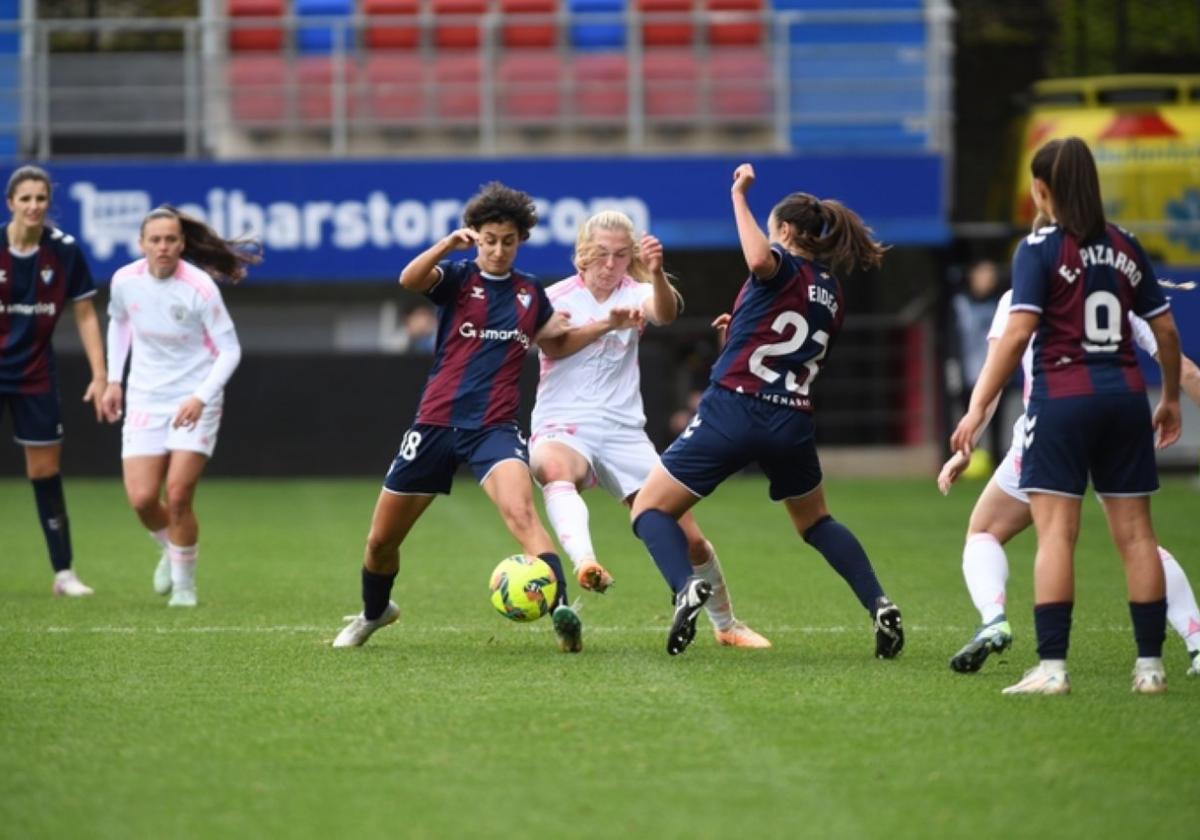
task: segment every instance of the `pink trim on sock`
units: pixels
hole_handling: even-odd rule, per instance
[[[575,485],[568,481],[555,481],[544,484],[543,491],[543,497],[548,500],[559,495],[577,492]]]

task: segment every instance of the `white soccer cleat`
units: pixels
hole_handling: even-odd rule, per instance
[[[771,642],[763,636],[750,628],[743,621],[735,621],[731,626],[725,629],[714,628],[714,635],[718,645],[752,649],[764,649],[772,647]]]
[[[390,600],[383,613],[376,620],[368,620],[361,613],[354,616],[348,616],[349,622],[338,634],[331,647],[338,648],[362,646],[374,632],[394,622],[399,618],[400,612],[397,604]]]
[[[1070,684],[1068,674],[1064,664],[1060,662],[1055,665],[1049,665],[1046,661],[1042,661],[1035,667],[1026,671],[1021,680],[1017,683],[1002,690],[1002,694],[1009,695],[1064,695],[1070,693]]]
[[[172,576],[171,567],[168,550],[163,548],[160,559],[155,569],[153,579],[153,587],[155,592],[160,595],[166,595],[170,593],[172,589]]]
[[[1161,658],[1140,658],[1136,660],[1132,676],[1132,692],[1140,694],[1161,694],[1167,692],[1167,685],[1164,667]]]
[[[1191,664],[1185,673],[1188,676],[1200,676],[1200,652],[1191,652]]]
[[[173,588],[168,604],[169,607],[193,607],[197,606],[198,600],[196,590],[194,586],[188,587],[177,586]]]
[[[86,585],[80,580],[72,569],[66,569],[56,573],[53,585],[53,594],[57,596],[79,597],[94,595],[94,590]]]

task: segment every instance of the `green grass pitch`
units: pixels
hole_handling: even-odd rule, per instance
[[[769,652],[717,648],[704,618],[695,644],[680,658],[665,655],[668,594],[617,504],[596,491],[587,494],[598,551],[618,581],[607,596],[584,595],[585,649],[577,657],[559,654],[548,621],[515,626],[490,609],[486,586],[492,566],[516,547],[481,492],[465,477],[427,512],[405,547],[396,592],[403,617],[360,650],[331,650],[342,615],[359,611],[358,568],[378,481],[204,481],[196,503],[202,526],[198,609],[170,611],[150,587],[157,552],[128,509],[119,482],[67,478],[77,569],[98,594],[87,600],[54,599],[28,483],[12,478],[0,482],[0,837],[692,837],[808,837],[1189,836],[1200,818],[1195,765],[1200,679],[1187,678],[1183,644],[1167,631],[1168,695],[1138,698],[1128,691],[1133,648],[1120,566],[1094,501],[1085,502],[1069,697],[1002,697],[999,692],[1035,661],[1031,604],[1032,533],[1011,544],[1010,614],[1017,637],[1016,648],[975,676],[953,675],[946,663],[977,622],[959,572],[962,533],[979,484],[965,482],[946,500],[926,481],[830,481],[831,508],[864,542],[889,593],[903,608],[909,644],[897,662],[875,661],[868,619],[842,581],[794,534],[760,478],[731,480],[696,512],[720,552],[739,616],[774,640]],[[1153,501],[1160,539],[1200,581],[1199,495],[1194,482],[1175,479]]]

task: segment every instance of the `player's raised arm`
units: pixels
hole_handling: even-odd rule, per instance
[[[749,206],[747,194],[755,179],[754,167],[748,163],[742,163],[734,172],[731,193],[736,226],[743,253],[749,270],[757,277],[766,279],[774,276],[778,269],[779,257],[771,250],[770,243],[758,224]]]
[[[399,274],[399,283],[406,289],[419,293],[424,293],[434,286],[440,277],[440,271],[436,265],[452,252],[469,248],[478,241],[478,232],[466,227],[455,230],[411,260]]]

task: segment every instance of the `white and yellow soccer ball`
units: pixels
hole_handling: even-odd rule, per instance
[[[558,583],[552,570],[544,560],[526,555],[515,555],[504,559],[495,567],[490,580],[491,603],[499,613],[511,620],[524,622],[536,620],[549,612],[557,593]]]

